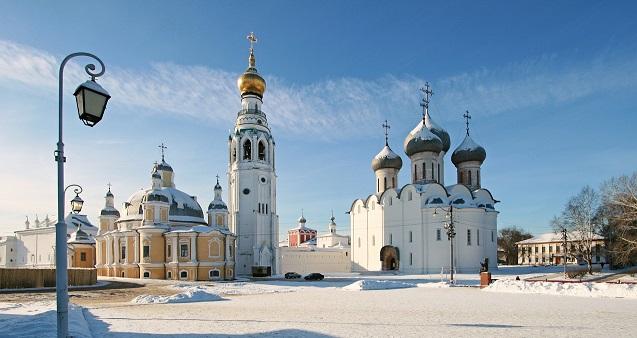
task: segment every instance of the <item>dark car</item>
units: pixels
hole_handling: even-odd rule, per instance
[[[285,279],[298,279],[302,277],[301,275],[295,272],[288,272],[284,274]]]
[[[323,280],[325,276],[319,273],[310,273],[304,277],[305,280],[318,281]]]

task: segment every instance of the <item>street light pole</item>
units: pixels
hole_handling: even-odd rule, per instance
[[[567,274],[567,261],[566,263],[567,257],[567,249],[568,251],[567,244],[567,229],[563,227],[562,231],[563,247],[564,245],[563,254],[564,255],[563,264],[564,275],[566,278]]]
[[[444,225],[448,239],[450,242],[450,280],[452,284],[454,281],[454,256],[453,241],[456,235],[455,230],[455,226],[453,216],[453,206],[449,204],[449,209],[448,211],[440,207],[436,207],[434,210],[434,215],[436,215],[438,209],[446,211],[445,217],[449,219],[449,222]]]
[[[104,74],[105,70],[104,63],[96,56],[92,54],[84,52],[79,52],[68,55],[64,58],[59,69],[59,136],[57,144],[57,149],[54,153],[57,164],[58,184],[57,191],[58,209],[57,213],[58,217],[58,221],[56,225],[56,291],[57,313],[57,332],[58,338],[66,338],[68,335],[68,283],[67,260],[67,227],[64,218],[65,214],[64,199],[65,188],[64,185],[64,165],[65,159],[64,155],[63,132],[63,73],[66,63],[71,59],[78,56],[84,56],[92,58],[98,61],[101,67],[100,72],[94,73],[95,68],[95,64],[89,64],[85,66],[85,70],[93,79]]]

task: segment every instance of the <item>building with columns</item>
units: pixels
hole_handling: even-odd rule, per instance
[[[125,202],[121,214],[114,206],[114,196],[109,188],[105,198],[105,205],[100,214],[100,224],[97,238],[97,265],[98,275],[102,276],[183,280],[229,280],[234,278],[235,270],[234,265],[235,237],[228,229],[228,210],[221,197],[222,189],[218,180],[214,188],[214,198],[207,209],[207,222],[196,198],[176,188],[173,168],[165,161],[162,147],[162,162],[154,165],[151,176],[151,187],[136,192]]]
[[[493,268],[497,267],[497,212],[494,206],[497,202],[488,190],[481,187],[481,166],[486,158],[486,151],[469,136],[468,120],[470,116],[466,113],[467,131],[464,139],[452,154],[451,159],[457,170],[457,184],[445,185],[445,157],[451,146],[449,134],[432,119],[429,110],[429,103],[432,92],[427,83],[424,92],[422,117],[415,128],[408,134],[404,142],[404,150],[409,160],[411,182],[401,187],[398,181],[398,175],[403,165],[401,157],[393,151],[389,145],[387,130],[389,126],[385,124],[385,145],[372,160],[371,166],[375,176],[375,192],[364,199],[356,199],[352,204],[349,211],[351,223],[351,255],[353,271],[370,271],[393,270],[410,273],[438,273],[449,270],[451,265],[451,245],[447,229],[454,229],[453,247],[454,267],[456,271],[474,272],[479,270],[481,261],[486,257]]]
[[[257,71],[253,45],[257,38],[251,33],[248,37],[250,43],[248,68],[239,78],[237,83],[241,97],[241,108],[238,112],[233,132],[229,136],[228,142],[229,158],[228,172],[229,194],[228,198],[229,212],[229,228],[237,237],[236,274],[243,275],[267,276],[277,272],[278,222],[276,198],[275,145],[265,112],[262,110],[263,96],[266,89],[266,82]]]

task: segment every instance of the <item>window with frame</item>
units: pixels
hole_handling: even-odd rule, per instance
[[[149,258],[150,256],[150,246],[148,245],[144,245],[143,248],[143,258]]]
[[[410,243],[413,242],[413,235],[412,231],[409,231],[409,241]]]
[[[436,239],[437,241],[441,241],[442,235],[441,237],[442,232],[441,229],[436,229]]]
[[[84,262],[88,259],[86,259],[86,254],[85,252],[81,252],[80,255],[80,261]]]
[[[167,246],[167,257],[172,257],[172,246],[173,245],[169,244]]]
[[[120,255],[121,260],[125,260],[126,258],[126,247],[127,246],[123,245],[121,247],[121,257]]]
[[[188,272],[186,271],[181,271],[180,274],[180,278],[183,279],[187,279],[188,277]]]
[[[471,229],[467,229],[467,246],[471,246],[472,245],[471,241],[472,243],[471,236]]]
[[[180,244],[180,257],[185,258],[187,258],[189,255],[188,244]]]
[[[389,236],[389,244],[392,245],[393,243],[393,234],[390,233]]]
[[[259,160],[264,161],[265,161],[266,155],[266,149],[265,145],[263,141],[259,141],[258,148],[258,156]]]
[[[410,251],[410,263],[408,264],[413,265],[413,255]]]
[[[479,246],[480,244],[480,232],[478,228],[476,231],[476,245]]]
[[[243,160],[251,160],[251,142],[250,140],[246,140],[243,145]]]

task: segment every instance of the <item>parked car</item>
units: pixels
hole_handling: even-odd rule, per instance
[[[284,274],[286,280],[287,279],[298,279],[302,277],[301,275],[295,272],[288,272]]]
[[[303,278],[306,280],[319,281],[324,279],[324,275],[323,275],[319,273],[310,273]]]

